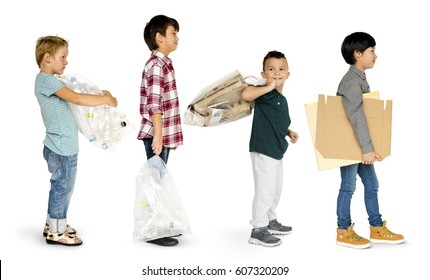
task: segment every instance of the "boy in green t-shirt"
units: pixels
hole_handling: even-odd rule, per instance
[[[277,221],[276,208],[279,202],[283,186],[283,156],[288,147],[286,136],[290,138],[292,143],[296,143],[299,137],[297,133],[289,129],[291,122],[286,98],[282,93],[284,83],[289,76],[288,62],[284,54],[276,51],[271,51],[264,58],[262,76],[266,81],[266,86],[247,86],[242,93],[242,98],[247,101],[255,101],[253,121],[249,148],[253,168],[255,192],[252,209],[252,219],[250,223],[254,226],[248,243],[270,247],[280,245],[282,240],[272,235],[285,235],[292,231],[291,226],[285,226]]]

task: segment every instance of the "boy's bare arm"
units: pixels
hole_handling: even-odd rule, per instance
[[[154,131],[154,135],[153,140],[152,147],[153,153],[157,155],[161,154],[162,149],[163,145],[162,128],[162,119],[161,114],[157,113],[159,114],[152,114],[151,119]]]
[[[271,82],[264,86],[259,87],[251,86],[247,86],[242,92],[241,96],[243,100],[248,101],[253,101],[259,97],[273,90],[276,86],[276,82],[277,81],[273,80]]]
[[[117,99],[111,95],[110,91],[103,90],[103,95],[83,94],[75,92],[64,86],[55,93],[58,97],[63,99],[74,104],[84,106],[88,106],[109,105],[115,107],[117,106]]]

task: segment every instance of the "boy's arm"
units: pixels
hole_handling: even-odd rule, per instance
[[[362,151],[362,164],[373,164],[375,160],[381,160],[381,158],[374,150],[369,131],[366,118],[363,109],[363,95],[359,87],[355,87],[350,84],[349,83],[348,90],[339,90],[342,92],[337,92],[342,96],[342,100],[347,116],[351,123],[354,133]]]
[[[163,145],[162,126],[162,118],[160,113],[156,113],[151,116],[151,119],[154,131],[154,135],[153,139],[152,148],[154,154],[158,155],[161,153]]]
[[[104,90],[102,91],[104,95],[100,95],[86,94],[77,93],[64,86],[54,93],[60,98],[77,105],[85,106],[89,106],[108,105],[115,107],[117,106],[117,102],[116,98],[111,95],[109,91]]]
[[[374,148],[371,140],[370,133],[368,128],[367,121],[363,109],[363,94],[360,87],[351,83],[349,83],[343,87],[339,89],[338,94],[342,96],[342,101],[345,111],[350,122],[357,140],[361,148],[363,154],[365,154],[374,151]]]
[[[259,97],[273,90],[276,86],[276,81],[272,79],[272,82],[264,86],[247,86],[242,92],[241,96],[243,100],[248,101],[253,101]]]
[[[163,87],[164,83],[164,77],[162,68],[159,65],[155,64],[148,70],[147,77],[147,84],[148,88],[146,90],[148,94],[147,101],[146,105],[149,111],[153,129],[154,131],[153,142],[151,146],[154,154],[158,155],[162,152],[163,144],[162,125],[163,127],[162,116],[163,112],[162,111],[163,95],[164,89]]]

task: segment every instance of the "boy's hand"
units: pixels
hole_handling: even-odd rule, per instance
[[[116,98],[112,96],[112,95],[109,91],[105,90],[102,90],[102,94],[107,97],[108,97],[108,101],[107,104],[113,107],[117,107],[118,103]]]
[[[108,102],[108,106],[109,105],[113,107],[117,107],[118,103],[116,98],[111,96],[110,97],[110,98]]]
[[[162,137],[157,137],[157,135],[155,135],[153,139],[152,145],[151,146],[154,153],[154,154],[159,155],[161,154],[163,146],[162,143]]]
[[[369,153],[363,154],[362,159],[362,164],[373,164],[375,160],[381,161],[382,159],[375,151]]]
[[[107,90],[102,90],[102,94],[105,96],[112,96],[110,92]]]
[[[275,79],[270,79],[272,80],[267,80],[267,85],[270,90],[270,91],[274,89],[278,86],[277,80]]]
[[[289,135],[290,141],[290,142],[294,144],[295,143],[296,143],[299,137],[298,133],[295,132],[291,130],[288,130],[287,135],[288,137]]]

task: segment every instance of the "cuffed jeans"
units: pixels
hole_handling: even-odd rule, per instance
[[[70,201],[74,188],[77,170],[77,155],[67,156],[62,156],[52,151],[44,145],[43,155],[47,163],[49,172],[51,173],[51,177],[50,181],[51,185],[49,194],[48,207],[48,214],[51,219],[66,219]]]
[[[255,193],[252,206],[252,219],[250,222],[254,228],[266,227],[270,223],[268,222],[277,218],[276,211],[282,191],[283,185],[283,160],[277,160],[259,153],[250,152],[254,177],[254,181]]]
[[[358,173],[364,186],[364,195],[365,205],[368,216],[368,221],[371,226],[381,226],[382,224],[381,214],[379,213],[378,192],[379,185],[373,164],[367,165],[359,163],[346,166],[340,167],[341,177],[341,184],[337,201],[337,206],[338,228],[341,229],[347,229],[352,223],[350,212],[351,199],[356,189],[356,178]]]

